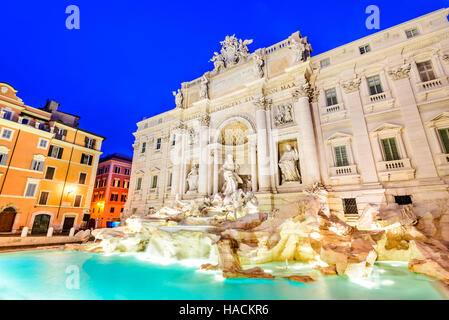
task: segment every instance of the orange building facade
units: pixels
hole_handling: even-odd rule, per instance
[[[113,154],[100,159],[98,167],[97,173],[91,206],[91,214],[89,223],[89,227],[98,228],[116,227],[120,221],[128,195],[131,169],[132,162],[132,158],[118,154]]]
[[[68,233],[72,227],[76,229],[85,227],[89,218],[89,211],[98,163],[101,153],[101,145],[105,138],[79,128],[79,117],[58,110],[59,104],[49,100],[44,108],[35,108],[25,105],[21,99],[16,96],[17,91],[7,83],[0,83],[0,233],[19,233],[27,226],[31,234],[46,234],[49,227],[53,227],[55,233]]]

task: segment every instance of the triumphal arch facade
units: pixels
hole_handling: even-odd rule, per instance
[[[308,188],[320,183],[327,191],[330,208],[350,219],[356,217],[368,203],[381,203],[421,201],[448,197],[449,153],[445,131],[449,126],[449,86],[448,82],[449,26],[447,19],[448,10],[443,9],[313,57],[312,48],[307,38],[297,32],[273,46],[250,51],[252,40],[242,40],[234,36],[226,36],[219,52],[215,52],[211,60],[215,68],[197,79],[183,84],[174,94],[176,108],[139,122],[135,136],[133,166],[129,196],[125,211],[129,214],[169,205],[176,199],[196,200],[222,192],[233,182],[238,184],[238,188],[256,194],[261,210],[270,211],[292,201]],[[235,180],[227,180],[228,167],[235,173]]]

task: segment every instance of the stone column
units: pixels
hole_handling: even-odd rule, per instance
[[[182,137],[183,133],[181,126],[174,131],[175,137],[175,145],[171,152],[171,160],[173,164],[172,179],[171,196],[175,196],[180,193],[181,167],[182,161],[181,157],[182,149],[182,141],[183,141]]]
[[[208,194],[208,176],[209,154],[208,146],[209,140],[209,128],[210,118],[206,113],[200,120],[199,147],[199,172],[198,187],[198,191],[200,195],[204,195]]]
[[[294,99],[294,105],[293,103],[295,121],[299,128],[300,143],[302,144],[300,150],[305,150],[306,154],[302,156],[304,168],[301,168],[302,183],[308,185],[320,182],[320,175],[315,136],[312,117],[310,108],[309,95],[313,93],[313,91],[310,87],[310,83],[305,83],[300,85],[293,91],[292,95]]]
[[[219,189],[219,185],[218,187],[219,181],[219,174],[218,169],[219,171],[218,163],[219,165],[219,151],[217,147],[215,147],[213,151],[214,158],[213,173],[213,192],[214,194],[218,193]]]
[[[359,88],[362,82],[363,91],[368,95],[368,89],[366,84],[366,80],[364,77],[358,78],[342,83],[342,87],[345,95],[345,105],[349,112],[349,118],[350,118],[353,131],[354,145],[355,152],[357,153],[358,167],[360,170],[362,184],[374,184],[379,183],[377,175],[376,165],[374,159],[363,109]]]
[[[250,145],[250,151],[251,171],[252,192],[257,192],[258,190],[258,184],[257,165],[257,155],[256,146],[255,142],[251,142]]]
[[[395,91],[397,95],[398,104],[401,110],[405,128],[412,150],[409,150],[410,157],[412,158],[416,172],[416,179],[438,179],[437,171],[433,160],[432,155],[427,139],[425,131],[414,95],[413,89],[409,79],[411,67],[410,63],[389,71],[389,75],[393,81],[395,87]]]
[[[264,96],[261,96],[255,99],[254,103],[257,107],[256,115],[257,137],[257,154],[258,170],[259,190],[263,192],[271,191],[271,181],[270,158],[268,141],[267,132],[266,109],[271,102],[266,100]]]

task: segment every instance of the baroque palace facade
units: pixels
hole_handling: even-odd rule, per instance
[[[392,203],[405,204],[449,197],[449,36],[448,9],[442,9],[312,57],[308,39],[297,32],[282,42],[250,53],[248,47],[251,41],[228,36],[222,43],[222,51],[213,56],[214,70],[193,81],[184,83],[175,95],[176,108],[137,123],[129,197],[125,209],[125,214],[146,213],[151,209],[173,204],[175,199],[200,199],[221,191],[224,182],[222,166],[228,161],[235,163],[240,179],[239,188],[254,191],[262,211],[268,211],[294,200],[304,190],[317,183],[326,186],[330,208],[345,215],[348,221],[355,219],[368,203]]]
[[[78,230],[89,218],[89,211],[98,162],[104,137],[79,128],[79,117],[58,110],[59,104],[53,101],[48,101],[44,108],[35,108],[27,105],[16,95],[17,91],[10,84],[0,83],[0,233],[16,233],[27,227],[31,234],[46,234],[51,226],[56,233],[68,233],[72,227]]]

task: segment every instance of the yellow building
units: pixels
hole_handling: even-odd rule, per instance
[[[45,234],[50,226],[57,232],[67,233],[73,227],[77,229],[84,226],[83,221],[88,221],[91,198],[98,164],[103,137],[79,128],[79,117],[58,110],[59,104],[53,101],[48,101],[45,107],[40,109],[27,106],[16,95],[17,90],[5,83],[0,83],[0,232],[12,233],[19,232],[26,226],[32,234]]]

